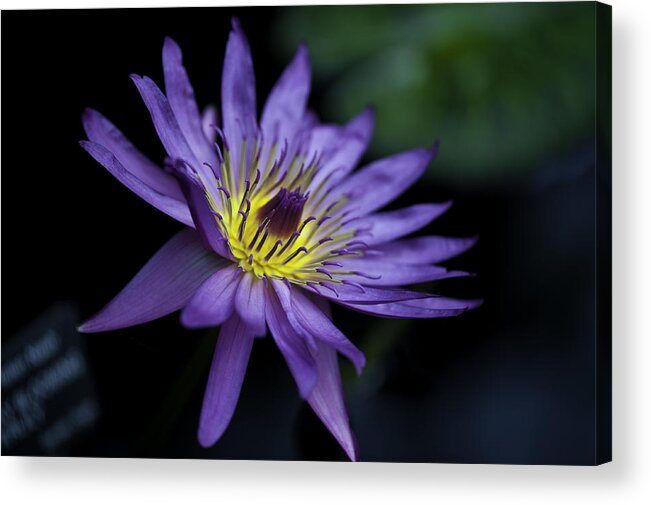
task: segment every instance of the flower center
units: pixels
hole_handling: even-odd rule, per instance
[[[270,235],[277,238],[285,240],[290,237],[292,233],[296,231],[301,220],[303,209],[309,195],[304,195],[300,192],[300,188],[292,192],[283,187],[276,195],[259,210],[258,215],[258,221],[269,220],[268,230]]]
[[[243,141],[238,164],[233,161],[227,145],[224,145],[224,157],[220,156],[220,170],[213,170],[217,181],[205,179],[206,175],[197,174],[214,215],[216,224],[226,238],[233,257],[241,268],[261,278],[268,277],[287,280],[296,284],[318,285],[324,281],[340,283],[339,276],[353,273],[342,270],[337,257],[359,255],[365,244],[355,238],[360,232],[348,223],[352,221],[342,209],[346,202],[346,197],[331,197],[327,177],[315,182],[315,175],[320,167],[317,155],[308,156],[297,148],[291,157],[286,143],[280,151],[275,143],[267,152],[259,139],[247,146],[247,140]]]
[[[245,271],[249,271],[260,277],[288,278],[294,282],[309,277],[309,266],[316,256],[316,250],[310,239],[313,234],[315,216],[303,217],[303,211],[310,195],[301,193],[300,188],[292,191],[283,186],[271,199],[265,195],[254,195],[244,207],[249,207],[249,212],[239,212],[228,228],[228,239],[232,254]]]

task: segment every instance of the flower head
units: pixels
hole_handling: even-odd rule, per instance
[[[199,429],[199,442],[204,446],[214,445],[228,425],[238,398],[254,337],[265,335],[268,328],[288,364],[301,393],[353,461],[359,457],[345,408],[337,361],[337,352],[350,359],[360,374],[365,362],[364,355],[332,323],[327,303],[331,301],[360,312],[391,318],[427,318],[457,315],[478,304],[407,290],[400,286],[467,275],[432,264],[465,252],[476,240],[426,236],[409,239],[403,237],[423,227],[447,210],[451,203],[413,205],[396,211],[375,212],[410,187],[422,174],[436,153],[436,148],[413,150],[385,158],[353,172],[368,144],[374,123],[373,111],[367,109],[343,127],[321,123],[306,107],[311,80],[307,50],[301,46],[269,95],[258,122],[252,60],[246,39],[235,19],[228,41],[222,76],[222,122],[220,127],[213,107],[199,113],[178,45],[168,38],[163,47],[164,94],[149,77],[131,76],[151,115],[156,130],[168,154],[163,169],[145,157],[105,117],[93,110],[85,110],[82,121],[89,140],[80,144],[127,187],[186,227],[166,243],[128,284],[103,310],[79,327],[84,332],[104,331],[139,324],[181,309],[181,323],[188,328],[221,326],[204,400]]]

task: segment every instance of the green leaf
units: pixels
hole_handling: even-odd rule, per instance
[[[377,129],[369,155],[376,157],[441,140],[442,146],[439,158],[427,173],[431,180],[456,185],[500,184],[532,168],[550,152],[584,140],[593,132],[595,116],[595,9],[592,3],[554,3],[540,4],[471,4],[379,6],[305,7],[287,8],[278,21],[276,29],[277,43],[286,57],[291,54],[299,41],[308,42],[317,85],[324,85],[317,109],[325,120],[344,122],[370,103],[377,109]]]

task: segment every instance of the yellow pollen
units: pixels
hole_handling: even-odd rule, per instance
[[[322,184],[311,192],[306,193],[317,169],[318,160],[298,155],[287,161],[286,168],[280,169],[275,165],[276,160],[266,160],[259,164],[261,144],[255,141],[251,165],[248,171],[249,177],[244,176],[245,162],[240,162],[239,176],[233,176],[230,154],[226,151],[220,167],[223,181],[217,180],[217,185],[222,185],[218,195],[211,194],[208,184],[199,177],[204,187],[207,200],[215,215],[215,222],[227,240],[234,259],[241,268],[259,278],[268,277],[278,279],[286,279],[295,284],[330,282],[342,282],[338,278],[332,279],[323,263],[344,255],[340,251],[355,235],[355,231],[342,230],[342,215],[329,215],[327,220],[324,212],[310,214],[328,197]],[[283,190],[305,195],[306,201],[298,211],[302,213],[295,230],[283,230],[283,237],[275,236],[269,224],[274,214],[269,215],[265,206]],[[334,212],[344,205],[346,197],[342,197],[328,208]],[[283,156],[274,145],[269,152],[269,157]],[[242,148],[240,159],[245,158],[245,144]],[[235,187],[235,179],[239,179],[239,184]],[[295,225],[290,219],[290,227]]]

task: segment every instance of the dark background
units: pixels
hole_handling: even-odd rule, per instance
[[[310,105],[326,120],[342,122],[372,102],[378,110],[378,130],[366,160],[441,139],[442,151],[422,181],[393,205],[453,199],[456,205],[422,233],[481,237],[476,248],[447,264],[479,275],[427,287],[438,293],[465,298],[485,298],[482,308],[457,318],[420,321],[380,320],[335,308],[335,323],[367,353],[368,365],[360,379],[342,363],[351,421],[365,461],[554,464],[591,464],[609,458],[609,212],[594,216],[598,201],[609,209],[609,122],[597,123],[595,3],[311,8],[182,9],[2,12],[2,237],[3,343],[57,301],[71,300],[85,319],[110,300],[180,225],[147,204],[118,183],[77,145],[84,136],[79,115],[87,105],[105,113],[135,145],[156,161],[165,156],[129,74],[135,72],[163,83],[160,56],[164,36],[172,36],[180,45],[200,106],[218,102],[222,58],[232,16],[237,14],[250,41],[256,73],[259,107],[300,39],[309,43],[315,75]],[[194,436],[216,332],[184,331],[176,315],[126,330],[83,336],[101,411],[100,423],[65,454],[84,456],[270,459],[343,459],[343,452],[299,396],[283,360],[270,338],[256,341],[237,411],[224,437],[210,450],[201,449]],[[606,357],[596,355],[596,300],[604,303],[600,325]],[[595,390],[595,373],[604,373],[603,389]],[[597,291],[596,268],[603,278]]]

